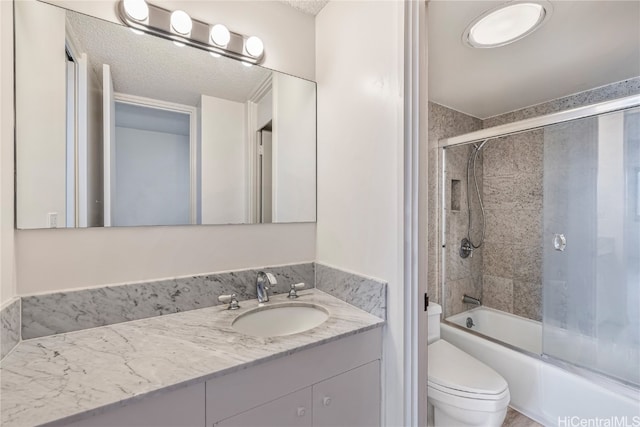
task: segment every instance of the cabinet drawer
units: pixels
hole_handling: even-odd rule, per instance
[[[213,424],[214,427],[311,427],[311,406],[312,402],[311,393],[311,387],[295,392],[232,417]]]

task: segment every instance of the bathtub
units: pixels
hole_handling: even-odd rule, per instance
[[[541,323],[485,307],[479,307],[447,318],[441,325],[441,337],[494,369],[504,377],[509,385],[511,397],[510,406],[545,426],[604,425],[640,426],[640,391],[596,376],[585,378],[583,370],[575,370],[569,365],[564,369],[541,358],[542,328]],[[475,325],[470,329],[491,338],[486,338],[467,332],[467,318],[471,318]]]

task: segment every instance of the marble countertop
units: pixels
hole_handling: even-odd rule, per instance
[[[330,316],[326,322],[311,330],[289,336],[262,338],[244,335],[231,329],[231,322],[239,315],[257,306],[257,300],[242,301],[240,310],[230,311],[223,305],[23,341],[0,363],[0,399],[1,423],[3,427],[66,423],[130,403],[145,396],[218,377],[249,366],[381,326],[385,321],[315,289],[300,291],[297,301],[319,304],[328,309]],[[271,297],[271,302],[289,301],[285,295]]]

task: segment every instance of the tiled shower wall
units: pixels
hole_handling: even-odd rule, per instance
[[[543,174],[543,145],[544,139],[542,130],[533,131],[489,141],[484,147],[483,198],[486,215],[486,236],[484,245],[482,274],[483,280],[483,305],[535,320],[541,320],[542,282],[542,220]]]
[[[482,129],[482,121],[478,119],[434,103],[430,102],[428,112],[429,130],[428,199],[428,292],[432,300],[445,305],[445,313],[449,314],[463,311],[462,296],[465,292],[481,299],[482,284],[481,280],[482,250],[477,250],[472,258],[463,259],[456,255],[460,240],[466,236],[467,219],[466,206],[466,194],[464,190],[459,193],[460,207],[448,216],[447,233],[447,260],[453,261],[451,266],[445,265],[446,281],[446,299],[441,295],[442,289],[441,285],[442,273],[440,260],[442,243],[441,241],[442,229],[440,209],[441,188],[439,184],[442,164],[441,152],[438,148],[438,140]],[[470,147],[461,147],[447,151],[448,165],[447,176],[448,188],[450,189],[452,179],[458,180],[460,189],[466,188],[466,162]],[[480,176],[482,169],[482,159],[479,157],[477,165]],[[451,212],[450,205],[446,207]]]
[[[542,219],[543,177],[543,132],[539,130],[489,141],[484,148],[477,166],[482,175],[479,179],[485,205],[487,223],[485,244],[481,250],[476,250],[472,259],[463,260],[457,255],[460,239],[466,235],[466,162],[469,152],[469,147],[456,147],[447,149],[446,201],[447,217],[447,256],[445,260],[445,299],[441,293],[441,273],[440,269],[441,228],[439,175],[441,171],[441,161],[438,140],[480,129],[640,93],[640,77],[627,80],[487,119],[483,121],[433,103],[429,103],[429,215],[428,290],[433,300],[443,303],[447,316],[466,310],[460,299],[464,293],[482,297],[484,305],[540,321],[542,312]],[[460,178],[461,210],[457,212],[450,211],[450,180]],[[475,218],[479,218],[477,207],[473,206]]]

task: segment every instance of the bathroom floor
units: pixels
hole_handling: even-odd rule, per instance
[[[510,407],[509,406],[505,420],[502,427],[543,427],[542,425],[529,418]]]

